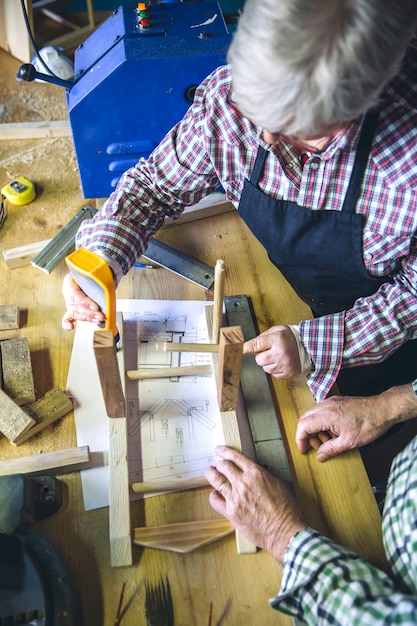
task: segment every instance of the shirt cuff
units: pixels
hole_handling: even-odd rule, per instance
[[[301,367],[301,374],[305,375],[309,373],[313,368],[313,364],[309,354],[305,348],[302,343],[298,326],[294,325],[288,325],[293,334],[296,340],[299,356]]]
[[[317,402],[319,402],[325,399],[336,380],[341,367],[343,353],[344,339],[344,311],[340,313],[324,316],[310,320],[304,320],[299,325],[300,337],[303,344],[311,357],[314,367],[313,371],[308,375],[306,380]]]

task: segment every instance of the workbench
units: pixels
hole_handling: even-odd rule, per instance
[[[290,625],[291,619],[269,608],[268,599],[276,594],[280,585],[280,567],[270,555],[260,550],[253,555],[238,555],[233,534],[189,554],[182,554],[134,547],[134,565],[130,568],[110,569],[107,508],[84,512],[79,473],[60,476],[65,485],[65,501],[58,513],[39,523],[61,552],[74,576],[82,602],[85,626],[113,626],[122,587],[125,582],[124,604],[128,607],[121,626],[146,625],[144,610],[145,582],[155,583],[168,574],[172,592],[176,624],[180,626],[204,626],[208,623],[210,603],[213,608],[213,623],[231,626]],[[381,540],[380,517],[359,453],[355,450],[324,464],[316,463],[315,454],[300,455],[294,441],[297,418],[315,402],[303,378],[287,382],[273,380],[273,390],[279,409],[278,417],[287,446],[297,498],[310,524],[380,566],[385,566]],[[221,258],[226,266],[225,295],[245,294],[251,298],[260,331],[276,324],[296,323],[310,315],[309,309],[299,300],[235,211],[166,228],[157,236],[163,241],[212,266]],[[43,193],[29,205],[12,209],[0,233],[0,250],[7,249],[52,237],[87,203],[82,197],[70,138],[1,143],[0,182],[3,186],[12,177],[22,173],[42,183]],[[0,338],[28,337],[37,398],[56,385],[65,388],[74,334],[60,329],[64,308],[61,287],[66,268],[63,262],[49,275],[30,265],[10,270],[0,258],[0,304],[18,304],[23,312],[21,329],[12,331],[1,331]],[[209,487],[155,497],[131,504],[132,526],[155,525],[216,517],[208,503]],[[117,292],[118,298],[210,300],[214,295],[161,267],[156,270],[133,269],[122,280]],[[4,438],[0,438],[0,458],[7,459],[76,446],[74,418],[72,413],[17,448]],[[41,89],[43,94],[55,93],[56,87],[29,84],[31,94]],[[0,63],[6,60],[14,72],[18,64],[0,51]],[[61,148],[62,159],[51,158],[51,152]]]

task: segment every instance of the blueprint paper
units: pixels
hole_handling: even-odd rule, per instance
[[[126,380],[126,399],[128,427],[129,473],[131,483],[203,475],[208,465],[215,462],[214,446],[225,442],[218,408],[214,376],[188,376],[163,379],[154,379],[138,381]],[[154,344],[167,341],[209,343],[204,309],[207,303],[199,301],[117,300],[117,310],[123,312],[124,330],[125,370],[211,363],[210,353],[181,353],[156,351]],[[109,449],[108,420],[100,385],[93,348],[93,336],[96,326],[86,322],[78,322],[76,331],[67,384],[67,393],[73,398],[78,446],[89,445],[93,466],[97,458],[97,466],[81,472],[85,510],[108,506],[108,467],[102,465]]]

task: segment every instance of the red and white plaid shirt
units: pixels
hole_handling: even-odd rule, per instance
[[[261,131],[228,104],[231,80],[228,66],[215,70],[197,89],[194,102],[182,120],[165,137],[151,155],[123,174],[116,189],[94,219],[83,222],[77,237],[77,245],[93,249],[107,259],[119,279],[145,250],[147,242],[162,225],[166,216],[178,215],[188,205],[194,204],[221,185],[228,199],[238,208],[244,180],[250,176],[259,143],[269,150],[260,187],[266,195],[293,201],[312,210],[340,210],[348,185],[353,165],[362,119],[355,121],[319,155],[313,155],[301,169],[298,155],[284,139],[272,146],[263,142]],[[364,216],[363,243],[363,259],[369,274],[376,276],[391,275],[395,281],[383,285],[376,294],[359,300],[347,311],[301,322],[299,328],[302,342],[314,363],[314,371],[306,378],[318,402],[324,399],[335,381],[339,368],[381,361],[407,340],[417,337],[417,147],[417,49],[410,47],[400,75],[390,83],[381,98],[381,113],[356,210]]]

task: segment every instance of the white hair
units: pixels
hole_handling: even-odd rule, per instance
[[[377,104],[383,88],[398,71],[406,50],[415,33],[417,18],[417,0],[246,0],[228,55],[232,77],[233,95],[239,110],[255,124],[271,132],[282,132],[289,135],[314,136],[325,130],[356,118]]]

